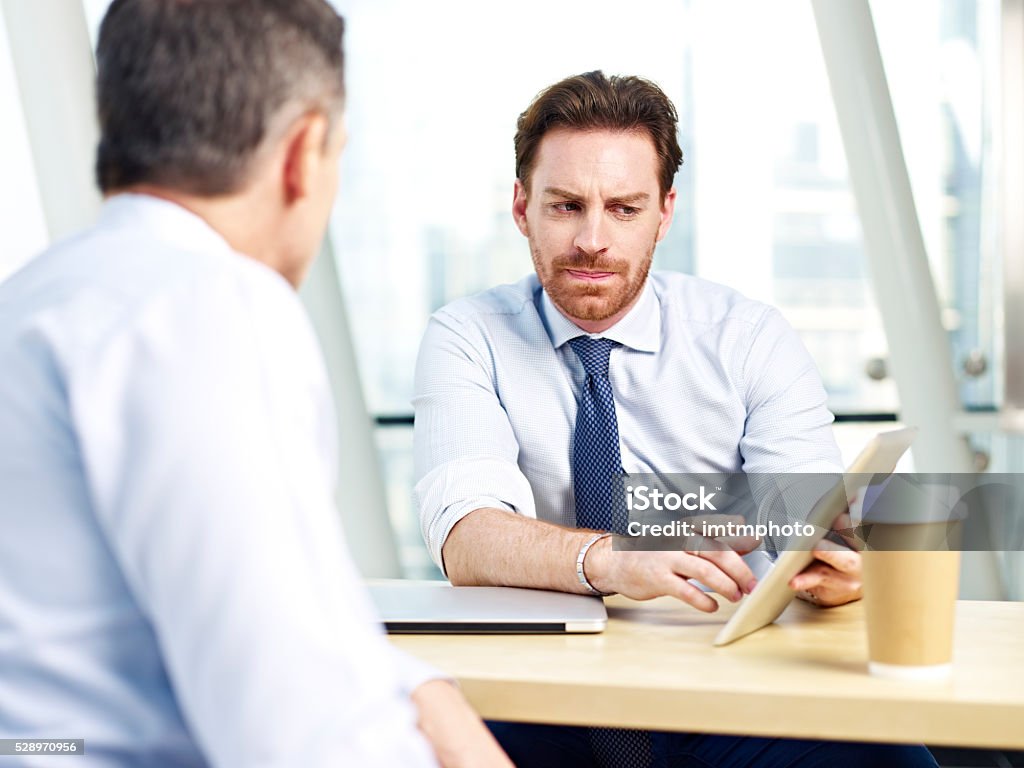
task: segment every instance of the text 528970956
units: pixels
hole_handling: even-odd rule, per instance
[[[86,752],[84,739],[0,739],[0,755],[71,755],[82,755]]]

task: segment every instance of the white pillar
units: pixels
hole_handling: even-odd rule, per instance
[[[388,512],[378,453],[374,440],[373,425],[365,404],[347,317],[329,237],[311,268],[301,294],[320,341],[336,405],[341,460],[337,500],[350,551],[361,573],[367,578],[399,578],[401,573],[396,543]]]
[[[972,456],[966,438],[956,433],[954,420],[961,409],[953,374],[952,359],[925,250],[868,0],[811,0],[862,226],[873,286],[889,344],[891,369],[900,394],[900,420],[921,430],[912,448],[917,472],[973,472]],[[1002,586],[994,553],[965,551],[960,593],[965,597],[1002,597]]]
[[[999,230],[1003,267],[1003,310],[1001,334],[1003,342],[1004,387],[1001,426],[1014,434],[1009,440],[1022,440],[1024,431],[1024,0],[1001,0],[1001,100],[1000,104],[1001,120],[996,152],[998,173],[1000,178],[1000,201]],[[1006,552],[1005,563],[1009,593],[1019,599],[1024,599],[1024,552]]]
[[[98,137],[94,100],[95,65],[82,0],[1,0],[3,5],[11,55],[16,75],[49,237],[53,241],[86,227],[94,221],[102,198],[94,182],[94,160]]]
[[[1002,123],[998,150],[1001,200],[1000,232],[1003,258],[1004,282],[1003,331],[1005,345],[1005,381],[1004,406],[1009,412],[1006,419],[1008,425],[1024,432],[1024,0],[1002,0],[1002,40],[1001,53],[1002,97],[1001,101]]]

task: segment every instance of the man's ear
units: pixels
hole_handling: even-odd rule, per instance
[[[514,194],[512,208],[512,213],[517,226],[524,236],[529,236],[528,226],[526,214],[526,210],[528,201],[525,187],[521,181],[517,179],[514,186]]]
[[[672,221],[677,194],[674,186],[666,194],[661,206],[659,213],[660,219],[656,242],[660,242],[665,236],[669,230]]]
[[[292,124],[283,140],[285,147],[283,182],[285,199],[289,205],[309,195],[315,185],[315,181],[325,159],[325,148],[328,136],[329,126],[328,119],[322,113],[312,112],[303,115]]]

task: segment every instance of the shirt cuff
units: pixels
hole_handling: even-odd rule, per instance
[[[499,457],[478,457],[451,461],[435,468],[418,482],[414,490],[415,504],[420,517],[421,529],[425,542],[434,562],[443,572],[442,547],[455,524],[471,512],[484,508],[495,508],[536,518],[533,494],[529,482],[515,463]]]
[[[484,496],[479,496],[453,504],[443,510],[435,520],[429,532],[425,530],[424,533],[428,548],[433,559],[447,579],[447,574],[444,566],[442,553],[444,544],[453,527],[463,518],[477,509],[492,508],[506,511],[515,514],[518,510],[513,506],[494,497]]]
[[[444,680],[456,685],[456,681],[451,676],[444,673],[430,665],[396,648],[392,648],[395,660],[397,677],[400,691],[407,697],[412,695],[415,690],[422,685],[433,680]]]

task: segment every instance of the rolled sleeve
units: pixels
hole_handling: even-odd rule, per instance
[[[531,485],[518,465],[519,445],[495,388],[493,358],[483,322],[466,321],[443,309],[432,317],[422,342],[417,362],[415,389],[415,483],[414,497],[424,539],[435,563],[443,570],[442,547],[455,524],[472,511],[483,508],[496,508],[533,517],[537,516]]]
[[[481,457],[451,460],[432,470],[416,484],[414,491],[415,504],[420,516],[422,534],[434,562],[444,571],[442,552],[443,546],[452,528],[464,517],[477,509],[495,508],[532,517],[536,516],[532,492],[528,481],[516,465],[500,458]]]

